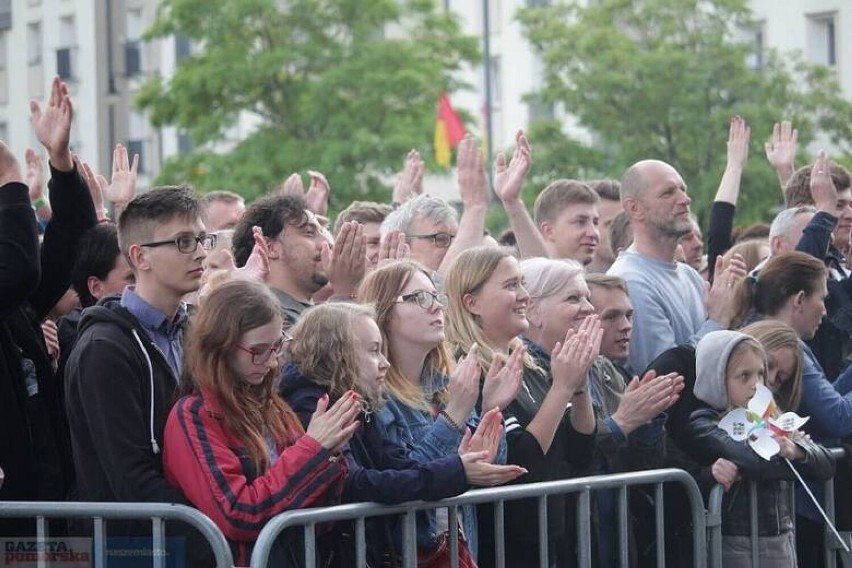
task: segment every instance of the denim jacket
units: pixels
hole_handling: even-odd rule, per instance
[[[389,440],[405,448],[408,453],[408,458],[420,463],[457,454],[463,434],[451,426],[448,421],[441,416],[435,418],[428,413],[411,407],[388,395],[383,408],[377,413],[377,418]],[[439,526],[437,511],[418,514],[417,532],[418,546],[429,547],[434,545],[439,534],[447,528]],[[421,378],[421,383],[426,400],[434,400],[434,395],[446,387],[448,383],[448,376],[424,368]],[[477,524],[475,506],[463,506],[462,511],[462,526],[471,552],[475,557],[477,549]],[[495,463],[505,464],[506,460],[506,442],[504,434],[499,446]],[[479,423],[479,416],[474,408],[465,424],[473,431]]]

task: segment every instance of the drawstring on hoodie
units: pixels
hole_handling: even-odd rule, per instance
[[[132,333],[143,354],[147,364],[149,372],[150,394],[150,404],[149,425],[150,441],[152,450],[155,455],[160,453],[160,448],[155,438],[154,431],[154,386],[153,365],[149,356],[136,330],[133,328]]]

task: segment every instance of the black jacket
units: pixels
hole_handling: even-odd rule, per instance
[[[68,360],[66,371],[66,402],[81,500],[116,502],[186,502],[181,492],[168,485],[163,474],[162,457],[163,434],[166,420],[174,398],[177,380],[164,357],[132,314],[121,306],[119,296],[112,296],[85,310],[80,321],[78,340]]]
[[[570,411],[566,411],[547,453],[543,452],[538,440],[526,428],[535,417],[550,388],[549,364],[542,359],[536,362],[546,366],[542,371],[524,367],[523,386],[518,395],[503,411],[507,442],[507,463],[524,466],[529,473],[517,479],[514,483],[527,483],[564,479],[591,473],[596,447],[596,433],[584,434],[577,432],[571,424]],[[506,567],[538,565],[538,499],[508,500],[504,505]],[[574,541],[565,520],[574,518],[574,512],[569,505],[573,500],[563,495],[550,495],[547,500],[549,553],[551,562],[566,562]],[[478,506],[479,524],[479,561],[482,566],[494,565],[495,542],[493,508],[489,505]]]
[[[73,482],[73,470],[65,417],[61,402],[61,390],[48,357],[40,323],[70,285],[70,272],[79,239],[96,221],[90,194],[78,171],[60,172],[51,168],[51,178],[48,185],[54,216],[46,230],[43,245],[39,247],[35,216],[30,205],[27,187],[19,182],[0,187],[0,330],[0,466],[5,472],[5,481],[0,490],[0,500],[63,500]],[[13,520],[0,520],[0,534],[10,536],[29,532],[30,523]]]
[[[743,480],[757,481],[758,527],[760,536],[776,536],[793,528],[790,485],[796,479],[786,462],[778,455],[767,461],[762,458],[744,442],[737,442],[717,426],[723,414],[703,404],[692,414],[687,425],[687,436],[693,441],[689,446],[692,457],[701,464],[710,466],[717,458],[724,458],[735,463]],[[749,517],[749,502],[746,483],[738,482],[724,495],[722,506],[722,531],[724,535],[746,536],[750,534]],[[806,459],[802,462],[792,462],[801,475],[822,482],[834,475],[834,463],[826,449],[812,442],[796,442],[805,451]]]

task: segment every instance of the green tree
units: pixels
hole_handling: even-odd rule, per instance
[[[332,187],[331,208],[340,209],[356,198],[389,198],[379,179],[400,168],[405,154],[412,147],[430,157],[438,92],[462,87],[450,74],[479,57],[477,39],[463,36],[457,21],[439,9],[429,0],[164,0],[148,38],[185,34],[197,48],[191,56],[180,62],[172,78],[154,77],[144,87],[136,103],[149,112],[154,125],[174,125],[188,132],[197,150],[167,164],[158,181],[188,181],[201,190],[228,188],[251,198],[265,193],[294,171],[319,170],[326,174]],[[226,131],[246,112],[257,117],[261,126],[227,153],[211,151]]]
[[[706,215],[724,168],[729,117],[741,114],[753,129],[749,163],[744,174],[738,221],[765,219],[782,198],[776,180],[763,155],[763,143],[772,131],[773,122],[792,119],[799,132],[799,165],[810,162],[804,147],[818,132],[828,137],[841,153],[852,149],[852,103],[844,97],[832,70],[807,64],[799,57],[767,50],[761,54],[762,64],[756,65],[755,46],[743,40],[745,30],[756,29],[745,0],[597,0],[593,2],[560,2],[552,6],[523,9],[518,15],[525,32],[545,63],[545,84],[539,96],[576,116],[595,142],[585,170],[618,178],[627,166],[641,158],[657,158],[671,163],[681,172],[690,189],[698,216]],[[541,145],[532,137],[537,153]]]

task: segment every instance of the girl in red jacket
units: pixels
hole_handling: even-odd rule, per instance
[[[328,398],[321,400],[305,432],[289,405],[275,392],[280,358],[289,337],[282,332],[283,320],[278,303],[264,285],[235,279],[212,291],[196,314],[187,347],[183,391],[192,393],[178,401],[170,413],[165,430],[164,467],[167,480],[180,488],[191,502],[214,521],[231,542],[237,565],[248,565],[251,545],[266,522],[275,515],[290,509],[339,504],[347,467],[339,452],[358,426],[357,416],[360,407],[356,393],[348,392],[328,409]],[[276,564],[286,563],[290,552],[281,547]]]

